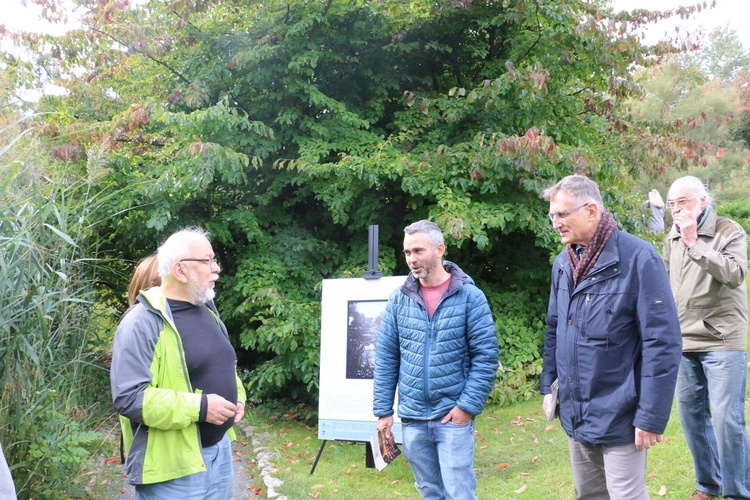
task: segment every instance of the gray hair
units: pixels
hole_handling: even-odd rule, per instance
[[[692,176],[686,176],[679,178],[673,182],[669,189],[668,195],[675,190],[679,190],[688,187],[695,198],[699,198],[705,196],[708,204],[713,205],[713,198],[709,193],[704,183],[699,178]]]
[[[172,266],[181,259],[188,258],[190,253],[190,242],[199,237],[209,239],[209,233],[205,230],[199,227],[186,227],[172,234],[157,250],[158,268],[159,277],[164,277],[172,274]]]
[[[440,228],[434,223],[428,220],[421,220],[405,227],[404,232],[405,234],[410,235],[417,233],[424,233],[434,248],[441,244],[444,244],[444,237]]]
[[[604,210],[603,202],[600,191],[596,183],[587,177],[579,174],[567,176],[554,185],[545,189],[542,194],[542,198],[548,201],[557,196],[560,192],[564,192],[568,194],[576,201],[580,203],[592,203],[598,206],[600,213]]]

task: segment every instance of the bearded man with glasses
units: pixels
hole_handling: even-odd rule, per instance
[[[680,329],[667,275],[659,255],[649,243],[618,229],[613,217],[604,207],[598,186],[584,175],[570,175],[543,192],[542,197],[550,202],[549,216],[565,247],[553,263],[541,386],[544,413],[552,417],[558,405],[561,424],[568,436],[576,499],[609,499],[632,500],[649,498],[646,488],[646,450],[660,441],[669,419],[680,357]],[[553,395],[555,380],[558,386],[558,402]]]
[[[697,488],[690,500],[707,500],[721,495],[728,499],[750,499],[750,442],[745,421],[745,399],[747,368],[746,352],[748,320],[746,279],[747,269],[747,235],[741,226],[732,220],[719,216],[703,183],[696,177],[686,176],[676,180],[669,189],[667,203],[674,222],[664,244],[664,257],[679,315],[683,341],[683,351],[676,390],[678,409],[684,434],[693,457]]]
[[[233,475],[230,439],[234,437],[232,426],[244,416],[245,390],[236,373],[236,354],[214,303],[214,285],[221,271],[206,232],[199,228],[187,228],[173,234],[158,248],[157,257],[161,285],[140,291],[135,306],[123,318],[114,336],[110,377],[114,405],[124,427],[127,481],[135,486],[137,499],[233,499]]]

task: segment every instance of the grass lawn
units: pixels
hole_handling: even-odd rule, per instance
[[[557,420],[550,424],[543,416],[540,399],[506,407],[489,407],[476,421],[475,467],[478,479],[477,496],[481,499],[525,498],[530,499],[574,499],[572,477],[568,458],[567,439]],[[401,456],[381,472],[365,467],[364,443],[327,442],[314,474],[309,475],[321,442],[317,438],[316,429],[291,419],[274,419],[262,409],[255,409],[247,417],[265,445],[276,454],[272,464],[279,470],[272,475],[283,481],[283,485],[276,488],[276,492],[291,499],[314,498],[334,498],[358,500],[395,498],[418,499],[411,472],[405,459]],[[647,486],[652,499],[660,497],[686,499],[695,490],[691,457],[682,434],[675,406],[665,435],[666,440],[648,452]],[[256,471],[250,471],[257,480],[253,486],[263,490],[262,497],[266,496],[266,488]]]

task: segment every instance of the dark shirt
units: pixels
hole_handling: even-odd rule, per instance
[[[233,347],[214,316],[207,306],[199,306],[183,301],[168,299],[169,306],[178,332],[182,340],[190,381],[194,392],[199,390],[204,394],[217,394],[233,403],[237,404],[237,390],[235,374],[236,357]],[[205,422],[206,414],[206,400],[204,396],[199,424],[202,447],[212,446],[221,440],[226,432],[233,424],[233,418],[229,419],[221,426]]]

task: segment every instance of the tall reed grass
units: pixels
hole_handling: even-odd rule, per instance
[[[91,232],[90,219],[96,214],[97,202],[90,194],[90,185],[70,174],[70,166],[45,164],[39,158],[34,140],[21,125],[22,119],[0,128],[0,439],[11,469],[19,498],[74,498],[80,494],[73,479],[89,458],[88,447],[100,439],[96,432],[87,430],[96,410],[105,402],[106,378],[101,360],[97,360],[87,346],[92,317],[97,260],[91,257],[95,234]]]

